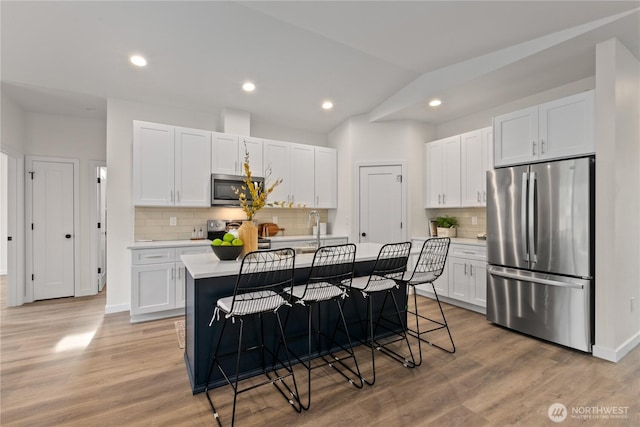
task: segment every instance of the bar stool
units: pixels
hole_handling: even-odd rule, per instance
[[[300,403],[303,409],[308,410],[311,402],[311,370],[328,364],[344,377],[348,382],[358,388],[362,388],[363,384],[342,308],[341,300],[345,298],[352,279],[355,260],[356,248],[354,244],[319,247],[315,252],[309,275],[306,284],[293,287],[290,292],[293,304],[298,304],[307,307],[308,321],[308,352],[306,361],[289,349],[296,358],[307,371],[308,386],[307,401],[306,405]],[[335,339],[337,334],[330,336],[321,329],[323,325],[321,317],[320,302],[335,301],[338,308],[339,317],[336,321],[341,323],[346,336],[346,347]],[[311,365],[313,352],[312,339],[315,335],[316,341],[316,354],[322,357],[324,364]],[[342,357],[337,355],[333,350],[335,345],[348,355]],[[313,319],[314,307],[318,318],[317,325],[313,329]],[[357,378],[356,381],[340,369],[337,364]],[[344,362],[352,358],[354,367],[349,366]],[[323,337],[328,340],[328,344],[323,347],[321,341]],[[285,331],[288,318],[285,322]]]
[[[371,275],[354,278],[351,285],[351,291],[357,290],[361,292],[367,303],[367,317],[365,322],[368,329],[366,333],[366,339],[363,343],[371,347],[372,373],[372,380],[362,379],[369,385],[373,385],[376,379],[375,362],[375,350],[380,351],[398,361],[406,367],[413,368],[416,364],[406,330],[406,317],[404,322],[402,317],[404,310],[400,310],[396,297],[392,290],[399,288],[399,282],[405,273],[412,242],[385,244],[380,250]],[[373,295],[384,293],[384,299],[376,320],[373,317]],[[404,356],[391,349],[389,345],[403,340],[408,350],[408,356]],[[395,321],[384,315],[384,309],[390,295],[393,303]],[[381,343],[376,337],[377,328],[385,329],[385,344]],[[397,337],[391,341],[386,338],[393,335]]]
[[[413,271],[408,278],[404,280],[407,285],[407,290],[413,288],[414,311],[407,309],[407,313],[414,316],[416,323],[415,329],[407,327],[408,333],[418,339],[420,357],[419,355],[419,366],[422,362],[421,342],[424,342],[449,353],[455,353],[455,345],[435,287],[434,282],[443,272],[446,263],[450,241],[448,237],[441,238],[432,238],[425,241],[418,260]],[[424,284],[431,284],[433,292],[441,314],[442,320],[434,320],[418,313],[417,299],[415,286]],[[447,349],[424,338],[423,335],[440,329],[446,329],[448,334],[451,345],[451,349]],[[421,319],[431,322],[430,325],[438,325],[420,332],[419,321]]]
[[[232,296],[222,298],[217,301],[210,326],[222,316],[223,325],[216,344],[213,349],[213,355],[207,378],[206,395],[218,425],[223,425],[211,399],[209,385],[213,370],[217,368],[231,387],[234,393],[231,425],[234,426],[237,396],[262,385],[273,384],[286,400],[297,412],[301,412],[297,386],[288,351],[280,315],[278,309],[288,303],[281,293],[293,286],[295,250],[288,248],[247,253],[243,259]],[[266,377],[263,382],[239,390],[241,354],[257,351],[262,362],[262,372]],[[220,355],[221,345],[229,322],[239,322],[239,331],[237,339],[237,351]],[[245,322],[257,317],[260,335],[258,343],[243,343]],[[264,315],[274,314],[278,324],[279,340],[265,338]],[[266,343],[276,344],[283,343],[287,361],[283,361],[278,357],[279,351],[272,351]],[[222,362],[236,356],[234,365]],[[265,359],[268,353],[271,359],[269,368]],[[288,385],[284,380],[291,376],[292,386]],[[235,372],[226,372],[231,366],[235,366]],[[277,373],[282,367],[285,372],[282,374]]]

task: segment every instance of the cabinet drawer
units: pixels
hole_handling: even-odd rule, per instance
[[[174,262],[176,258],[175,248],[157,248],[152,249],[140,249],[132,251],[132,264],[135,265],[152,264],[170,262]]]
[[[185,247],[175,248],[176,256],[176,261],[180,261],[181,255],[207,253],[212,252],[210,244],[205,246],[201,246]]]
[[[486,247],[475,246],[469,245],[451,244],[449,251],[449,257],[458,257],[467,259],[472,260],[477,260],[486,261]]]

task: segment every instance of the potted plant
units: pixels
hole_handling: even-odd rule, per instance
[[[457,231],[458,222],[457,218],[452,216],[444,215],[445,216],[436,217],[435,220],[437,228],[437,237],[456,237]]]

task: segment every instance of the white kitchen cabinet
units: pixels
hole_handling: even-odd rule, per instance
[[[188,207],[211,207],[210,174],[210,156],[211,144],[209,131],[175,127],[175,187],[176,191],[175,206]]]
[[[461,135],[461,206],[477,207],[486,206],[486,171],[493,168],[493,131],[491,127],[469,132]]]
[[[131,321],[134,322],[183,315],[185,303],[185,272],[184,265],[180,260],[181,254],[202,253],[211,252],[209,243],[205,243],[200,246],[132,249],[131,310]]]
[[[535,106],[494,117],[494,151],[495,159],[494,163],[496,167],[546,160],[592,154],[595,150],[594,133],[594,91],[591,90]]]
[[[289,236],[285,237],[280,237],[276,240],[271,240],[271,249],[290,248],[303,247],[316,246],[316,241],[315,236]],[[346,244],[348,243],[348,237],[329,237],[325,236],[321,238],[320,246],[326,246]]]
[[[315,173],[315,208],[337,208],[337,150],[333,148],[321,147],[314,147],[315,151],[315,165],[314,169]]]
[[[270,173],[270,182],[281,177],[283,181],[268,198],[270,202],[281,201],[279,202],[293,203],[295,207],[303,206],[308,207],[315,207],[315,153],[314,146],[302,144],[265,140],[264,145],[264,157],[265,177]]]
[[[449,297],[458,300],[472,304],[477,306],[486,307],[486,248],[480,246],[453,244],[450,247],[448,259],[449,291]]]
[[[426,199],[425,208],[457,207],[461,206],[461,188],[460,135],[431,142],[426,144],[425,156],[426,156]]]
[[[210,206],[210,153],[211,147],[210,132],[139,121],[134,121],[133,148],[133,202],[135,206],[169,206],[202,207]]]
[[[211,153],[211,173],[231,175],[244,175],[244,163],[246,151],[249,153],[249,163],[253,176],[262,176],[264,171],[263,164],[263,140],[258,138],[228,134],[216,132],[212,132]]]

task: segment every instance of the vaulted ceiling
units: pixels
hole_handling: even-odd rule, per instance
[[[317,132],[328,132],[350,116],[366,114],[373,120],[412,119],[435,123],[443,122],[595,74],[595,44],[616,36],[636,57],[640,57],[640,1],[466,1],[377,1],[225,2],[221,1],[135,2],[22,2],[2,1],[0,5],[1,23],[1,68],[2,90],[26,110],[104,118],[108,96],[219,114],[221,107],[248,111],[254,119]],[[127,61],[133,52],[146,56],[149,66],[137,69]],[[445,102],[436,110],[425,107],[428,99],[435,95]],[[250,79],[258,87],[252,94],[241,91],[241,84]],[[334,102],[334,110],[324,112],[319,105],[327,98]]]

